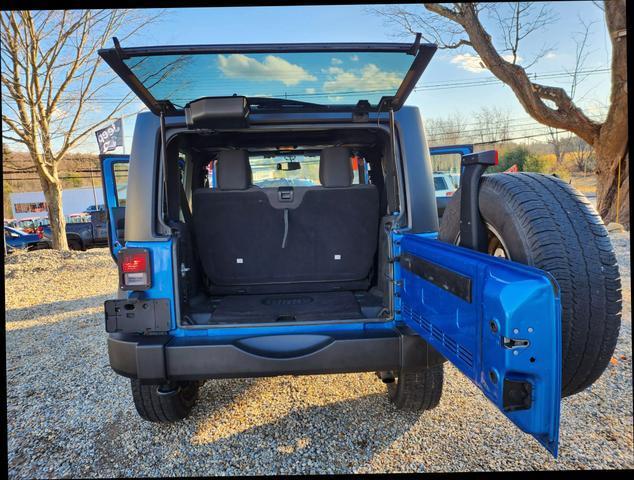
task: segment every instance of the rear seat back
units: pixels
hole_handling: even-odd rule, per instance
[[[376,247],[379,221],[378,193],[374,185],[352,185],[352,171],[349,150],[338,147],[323,150],[320,163],[320,179],[322,187],[300,187],[260,188],[251,186],[251,174],[247,151],[222,152],[219,156],[217,166],[217,189],[196,189],[193,198],[194,228],[203,269],[210,281],[210,288],[213,293],[251,293],[305,291],[320,291],[367,288]]]

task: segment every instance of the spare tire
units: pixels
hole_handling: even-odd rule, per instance
[[[489,242],[488,253],[551,272],[561,289],[562,321],[562,396],[573,395],[593,384],[605,370],[615,349],[621,321],[621,285],[617,262],[607,231],[600,217],[584,195],[568,184],[552,176],[530,173],[502,173],[483,176],[480,186],[479,201],[480,212],[487,226]],[[459,189],[445,211],[441,221],[439,239],[454,244],[459,242],[460,206]]]

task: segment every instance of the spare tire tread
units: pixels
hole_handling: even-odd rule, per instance
[[[599,216],[591,210],[588,201],[579,201],[581,195],[575,195],[575,190],[567,184],[552,177],[532,174],[531,176],[546,187],[569,214],[567,218],[573,226],[572,230],[583,248],[583,254],[589,286],[589,312],[588,331],[585,335],[584,349],[576,371],[587,372],[585,376],[578,376],[577,382],[571,381],[568,387],[575,391],[584,385],[591,383],[599,377],[603,370],[596,374],[596,365],[605,363],[604,368],[610,360],[618,335],[619,321],[600,321],[607,311],[608,317],[614,314],[610,310],[620,310],[620,294],[612,296],[607,284],[601,277],[606,270],[614,270],[611,274],[618,278],[618,269],[616,259],[610,248],[607,258],[601,258],[598,244],[609,240],[607,230],[602,226]],[[595,238],[579,234],[588,230]],[[558,194],[557,189],[564,190],[568,195]],[[573,295],[575,300],[581,296]],[[613,309],[608,308],[613,303]],[[600,341],[593,340],[600,337]],[[593,260],[600,259],[599,263]]]
[[[520,243],[525,258],[516,260],[550,272],[558,281],[562,298],[562,396],[572,395],[586,388],[598,379],[607,366],[616,345],[620,325],[621,299],[621,285],[618,267],[608,234],[600,217],[585,196],[568,184],[554,177],[535,173],[486,174],[481,181],[480,210],[487,212],[487,202],[502,201],[508,206],[508,213],[501,224],[513,223],[512,228],[520,234],[514,241]],[[441,223],[440,240],[454,242],[459,231],[459,194],[455,194],[446,210]],[[504,240],[505,226],[494,225]]]

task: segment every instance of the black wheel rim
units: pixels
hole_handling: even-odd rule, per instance
[[[488,241],[487,248],[487,253],[492,256],[503,259],[511,260],[508,247],[506,245],[501,236],[494,227],[487,223],[486,224]],[[458,234],[454,243],[455,245],[459,245],[460,241],[460,234]]]

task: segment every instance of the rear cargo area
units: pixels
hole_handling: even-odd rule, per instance
[[[384,223],[381,214],[386,205],[381,159],[387,144],[379,135],[355,131],[333,133],[337,138],[324,142],[324,132],[319,132],[319,141],[315,146],[308,136],[291,154],[277,150],[275,137],[258,135],[240,138],[249,148],[219,148],[199,143],[200,137],[188,138],[187,146],[197,145],[195,153],[190,156],[193,170],[189,200],[191,211],[182,234],[179,248],[180,254],[183,325],[216,325],[348,321],[389,317],[385,288],[380,283],[379,266],[387,261]],[[187,170],[180,174],[186,184]]]
[[[201,296],[191,303],[189,316],[194,324],[210,324],[297,322],[364,319],[379,317],[383,309],[381,297],[369,292],[358,292],[342,291],[340,292],[314,292],[215,296]]]

